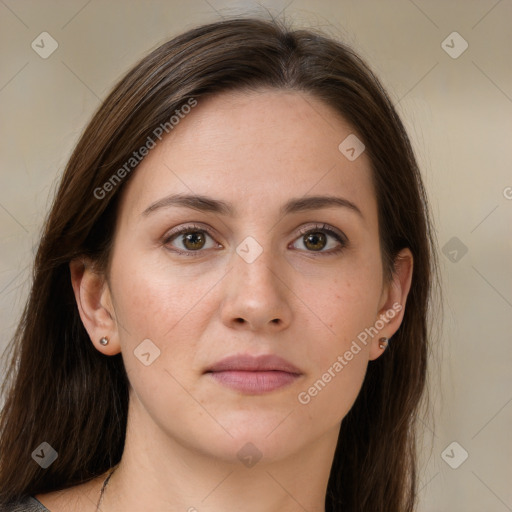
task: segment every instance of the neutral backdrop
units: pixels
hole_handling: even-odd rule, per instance
[[[355,47],[382,79],[410,133],[430,197],[438,239],[444,295],[444,323],[437,317],[432,328],[441,332],[432,366],[431,397],[434,418],[423,420],[420,505],[418,512],[512,512],[512,374],[512,220],[512,29],[512,0],[429,1],[425,0],[251,1],[193,0],[185,2],[165,1],[74,0],[70,1],[0,0],[0,149],[0,349],[7,347],[28,292],[32,260],[44,217],[58,179],[84,126],[116,80],[137,60],[166,39],[197,24],[236,14],[263,14],[268,11],[301,26],[319,28]],[[32,46],[45,37],[45,52],[51,50],[51,42],[45,31],[59,44],[55,51],[44,59]]]

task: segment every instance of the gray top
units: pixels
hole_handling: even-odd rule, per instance
[[[15,503],[8,505],[0,506],[0,512],[51,512],[44,505],[35,498],[31,496],[27,496],[22,498]]]

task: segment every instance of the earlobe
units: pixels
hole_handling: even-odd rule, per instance
[[[395,259],[394,268],[394,272],[390,282],[384,286],[377,318],[376,325],[380,326],[379,333],[375,337],[371,347],[369,360],[373,360],[381,356],[388,346],[393,343],[392,337],[401,325],[404,315],[407,298],[411,287],[413,270],[413,257],[410,249],[405,248],[398,253]],[[385,338],[385,343],[381,338]]]
[[[71,281],[80,317],[95,347],[105,355],[114,355],[120,352],[117,325],[114,319],[109,287],[104,275],[96,271],[92,263],[86,259],[75,259],[69,263],[71,277]],[[100,342],[101,339],[109,339],[108,345]]]

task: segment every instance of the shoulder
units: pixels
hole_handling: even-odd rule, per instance
[[[17,501],[7,505],[0,505],[0,512],[50,512],[45,506],[32,496],[24,496]]]
[[[18,501],[10,503],[6,505],[0,505],[0,512],[80,512],[89,511],[91,502],[96,503],[101,489],[103,474],[101,476],[80,484],[63,489],[36,494],[22,496]]]

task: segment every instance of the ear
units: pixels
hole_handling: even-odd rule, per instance
[[[390,282],[384,285],[379,305],[378,317],[376,318],[375,327],[380,327],[377,334],[373,337],[370,352],[370,360],[376,359],[385,352],[385,348],[380,348],[379,343],[380,338],[385,337],[389,339],[396,333],[402,322],[404,315],[407,297],[411,287],[413,268],[413,257],[410,249],[406,248],[400,251],[395,258],[393,275]],[[388,343],[393,343],[392,338]]]
[[[80,316],[84,326],[97,350],[106,355],[115,355],[121,351],[119,341],[118,331],[109,287],[105,276],[96,270],[92,262],[86,259],[75,259],[70,262],[71,281]],[[104,346],[100,344],[100,339],[107,336],[109,343]]]

